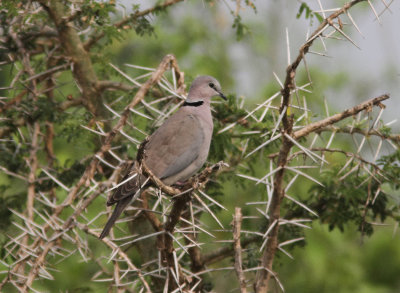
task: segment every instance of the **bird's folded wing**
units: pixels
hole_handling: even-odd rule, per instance
[[[145,177],[142,175],[137,174],[136,169],[132,169],[129,173],[125,175],[121,181],[122,182],[128,180],[127,182],[118,187],[116,191],[108,198],[107,205],[108,206],[112,205],[121,200],[129,196],[133,196],[139,189],[141,184],[145,183]],[[129,181],[128,179],[131,177],[132,177]]]
[[[175,175],[182,171],[193,163],[199,155],[204,141],[204,135],[199,118],[192,114],[185,113],[184,111],[178,112],[163,124],[151,137],[146,147],[146,164],[154,173],[158,177],[162,179]]]

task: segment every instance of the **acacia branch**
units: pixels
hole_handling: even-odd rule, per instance
[[[38,122],[34,122],[33,129],[32,141],[29,160],[28,164],[31,170],[30,171],[28,179],[28,194],[27,205],[28,217],[29,221],[33,221],[34,209],[35,189],[36,172],[38,167],[38,163],[37,152],[39,148],[39,141],[40,126]]]
[[[36,194],[35,190],[36,186],[35,182],[36,178],[36,174],[38,166],[37,152],[39,148],[39,140],[40,126],[38,122],[34,122],[33,127],[32,141],[29,159],[27,161],[27,165],[29,166],[30,170],[28,177],[28,188],[26,208],[28,221],[26,222],[27,226],[31,229],[31,223],[33,222],[34,212],[34,205]],[[29,234],[26,234],[22,241],[22,246],[27,246],[29,238]],[[21,266],[19,269],[19,273],[21,276],[24,275],[25,270],[25,266]],[[25,257],[29,254],[27,252],[23,252],[23,257]]]
[[[296,71],[300,63],[304,58],[315,39],[322,34],[325,29],[332,23],[332,20],[336,18],[358,3],[366,0],[354,0],[344,5],[345,6],[333,13],[323,21],[306,42],[305,44],[300,47],[298,55],[294,62],[287,67],[284,85],[281,91],[282,99],[280,107],[280,113],[283,113],[282,120],[283,129],[282,132],[282,146],[279,153],[277,165],[280,169],[275,173],[273,183],[273,192],[270,207],[270,223],[279,222],[280,216],[280,208],[284,195],[284,186],[283,182],[285,170],[289,153],[293,143],[288,137],[292,135],[293,119],[287,114],[290,103],[291,92],[296,89],[295,81]],[[273,261],[279,244],[278,237],[279,225],[277,224],[271,229],[269,238],[261,259],[263,270],[258,270],[254,286],[257,293],[267,293],[271,276],[274,276],[272,269]]]
[[[191,260],[191,271],[192,273],[196,273],[205,269],[204,264],[202,260],[202,254],[199,246],[195,245],[193,245],[188,248],[189,255]],[[199,233],[195,232],[195,227],[192,227],[192,232],[194,233],[187,233],[185,239],[185,243],[188,245],[195,243],[198,239],[198,234]],[[185,213],[181,216],[187,220],[180,224],[182,228],[189,228],[191,227],[190,218],[191,213],[190,209],[186,209]]]
[[[370,100],[364,102],[358,105],[346,110],[342,112],[331,116],[319,121],[312,123],[293,133],[293,138],[297,140],[302,137],[306,136],[312,132],[317,132],[325,127],[336,123],[346,118],[354,115],[364,110],[372,109],[373,106],[380,106],[382,101],[389,99],[389,94],[384,94]]]
[[[350,152],[345,151],[341,149],[323,148],[311,148],[308,150],[322,152],[339,153],[340,153],[346,156],[346,157],[355,158],[361,162],[367,165],[369,165],[379,172],[383,172],[383,171],[378,165],[373,163],[366,160],[361,156],[357,154]],[[299,151],[294,153],[290,156],[288,160],[291,160],[297,156],[301,154],[304,154],[304,151]]]
[[[343,133],[352,134],[357,133],[363,135],[367,137],[371,136],[375,136],[379,137],[384,140],[390,140],[395,143],[399,145],[400,143],[400,135],[398,134],[387,134],[383,133],[376,129],[364,130],[357,127],[339,127],[331,125],[328,125],[328,126],[318,129],[317,133],[318,132],[330,132]]]
[[[305,56],[308,52],[315,39],[322,35],[326,28],[331,25],[333,20],[338,17],[342,14],[347,12],[348,9],[360,2],[363,2],[367,0],[354,0],[350,2],[345,4],[342,8],[337,10],[328,17],[322,21],[318,27],[308,39],[305,44],[300,47],[298,55],[294,62],[287,67],[286,72],[286,76],[284,86],[281,91],[283,99],[280,108],[280,113],[286,108],[286,112],[290,103],[291,91],[296,89],[295,81],[296,71],[299,65]],[[288,128],[287,113],[285,113],[282,119],[282,121],[284,128]]]
[[[146,190],[141,193],[142,205],[143,211],[147,219],[148,219],[152,226],[155,231],[158,232],[162,231],[162,224],[158,218],[150,209],[148,203],[148,199],[147,190]]]
[[[79,180],[69,192],[64,202],[56,207],[51,217],[50,221],[56,221],[58,217],[65,208],[71,206],[75,199],[80,189],[92,179],[100,159],[111,147],[111,143],[116,135],[126,123],[129,115],[131,111],[129,109],[134,107],[143,99],[150,88],[160,80],[165,71],[171,67],[175,68],[175,74],[178,75],[178,79],[184,78],[182,73],[181,73],[173,55],[166,55],[157,69],[152,75],[140,88],[128,106],[124,110],[119,120],[114,128],[109,132],[108,132],[100,149],[93,157],[92,160]],[[63,233],[55,232],[51,241],[47,242],[31,268],[28,277],[22,285],[25,290],[30,287],[39,272],[40,267],[44,264],[46,256],[59,238],[63,236]],[[86,205],[82,205],[64,224],[63,226],[66,230],[71,228],[70,225],[83,210]],[[33,250],[37,248],[43,240],[38,236],[29,248]],[[20,261],[12,270],[14,272],[24,263],[30,258],[25,259]],[[48,230],[50,226],[47,222],[43,228],[44,232]],[[95,198],[93,197],[85,203],[88,204]],[[96,192],[94,196],[97,196],[101,193]]]
[[[282,147],[281,147],[278,158],[278,166],[279,170],[274,177],[273,186],[273,193],[270,206],[270,216],[269,223],[277,223],[280,218],[280,208],[284,195],[284,186],[283,182],[285,170],[289,153],[293,143],[288,139],[286,135],[283,135]],[[262,267],[266,269],[257,271],[255,287],[257,293],[264,293],[268,292],[268,284],[271,277],[272,267],[273,261],[279,244],[278,237],[279,225],[275,224],[271,230],[267,244],[263,252],[262,259]],[[289,134],[292,130],[293,119],[287,119],[287,128],[284,132]]]
[[[82,90],[82,94],[84,98],[84,104],[91,113],[96,117],[102,117],[104,114],[103,104],[101,94],[96,88],[97,78],[90,56],[84,48],[83,44],[76,30],[71,22],[64,21],[69,18],[68,16],[65,5],[62,1],[56,0],[51,1],[39,0],[40,4],[45,8],[53,22],[58,32],[58,37],[68,58],[73,66],[72,72],[77,83]]]
[[[25,82],[33,80],[38,80],[39,83],[55,73],[69,69],[67,68],[71,66],[72,65],[68,62],[65,63],[57,66],[52,67],[47,70],[34,75],[29,77],[29,78],[24,81]]]
[[[19,93],[13,98],[5,103],[1,105],[0,109],[0,113],[1,113],[6,110],[15,105],[15,104],[19,104],[24,96],[28,93],[28,90],[26,89],[24,90],[23,90]]]
[[[210,265],[220,261],[226,258],[231,256],[234,251],[234,250],[233,246],[229,245],[231,246],[225,246],[213,251],[206,254],[202,257],[202,261],[204,265]],[[260,239],[260,235],[251,235],[251,236],[244,238],[241,242],[241,247],[245,247],[252,243],[256,242]]]
[[[233,243],[235,253],[234,257],[235,261],[235,270],[239,281],[240,287],[240,292],[243,293],[247,293],[245,276],[244,275],[242,267],[242,254],[240,240],[241,227],[242,219],[242,215],[241,208],[236,207],[233,222],[233,233],[234,245]]]
[[[175,264],[174,255],[173,253],[175,249],[174,250],[173,239],[172,234],[174,233],[175,227],[178,223],[183,212],[186,207],[187,202],[191,200],[190,194],[186,194],[183,196],[181,196],[175,199],[172,209],[167,219],[166,223],[164,223],[164,232],[162,235],[163,239],[162,243],[161,252],[163,256],[163,260],[169,268],[174,268]],[[185,278],[181,268],[180,264],[178,264],[178,284],[175,284],[174,279],[170,277],[170,283],[169,288],[174,289],[185,281]]]
[[[102,80],[104,81],[99,81],[97,84],[98,89],[102,91],[105,90],[115,90],[130,91],[138,87],[130,85],[120,82],[111,81],[107,80]]]
[[[140,279],[142,283],[145,287],[147,293],[151,293],[152,292],[149,285],[143,276],[141,272],[131,261],[128,255],[117,245],[112,241],[107,238],[102,239],[102,240],[106,245],[112,249],[112,251],[117,251],[117,253],[120,257],[122,259],[125,261],[131,271],[135,271]],[[99,238],[100,234],[101,233],[96,232],[91,229],[86,225],[81,224],[77,224],[78,228],[90,235],[94,236],[97,240]]]

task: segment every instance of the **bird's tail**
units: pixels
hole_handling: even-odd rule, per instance
[[[148,180],[144,175],[139,174],[138,176],[134,177],[121,185],[108,200],[107,203],[108,206],[115,204],[117,204],[111,216],[108,220],[99,238],[102,239],[108,235],[112,227],[121,214],[129,204],[139,196],[141,192],[148,184]],[[122,181],[132,177],[133,172],[127,174]]]
[[[102,232],[99,237],[99,239],[102,239],[108,235],[112,227],[121,214],[132,200],[132,196],[127,196],[129,197],[124,198],[117,202],[117,204],[111,216],[108,220]]]

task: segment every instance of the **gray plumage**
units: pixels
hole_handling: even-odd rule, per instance
[[[194,80],[189,90],[187,99],[183,106],[163,123],[150,137],[148,142],[145,147],[145,156],[144,160],[147,166],[156,176],[162,180],[164,184],[171,185],[177,182],[182,182],[194,175],[204,164],[208,155],[213,129],[213,123],[211,113],[210,103],[213,96],[220,96],[226,99],[222,92],[218,81],[214,78],[210,76],[200,76]],[[134,196],[139,194],[143,189],[141,186],[146,182],[147,178],[142,175],[137,175],[119,187],[111,197],[106,201],[108,206],[116,204],[115,208],[100,236],[101,239],[107,236],[111,228],[122,212],[129,204]],[[126,175],[123,181],[134,175],[136,171],[135,165],[130,172]]]

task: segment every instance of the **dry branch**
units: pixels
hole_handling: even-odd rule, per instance
[[[207,254],[205,254],[202,258],[202,263],[205,265],[210,265],[220,261],[226,258],[231,256],[234,251],[234,250],[233,246],[225,246]],[[251,235],[251,236],[244,238],[241,242],[241,247],[245,247],[252,243],[253,243],[260,239],[260,236],[256,235]]]
[[[304,58],[313,42],[332,22],[336,18],[358,3],[366,0],[355,0],[345,4],[341,9],[333,13],[323,21],[306,42],[300,49],[297,57],[293,63],[289,65],[286,71],[286,76],[284,85],[281,91],[282,97],[282,102],[280,106],[280,114],[283,114],[282,119],[283,130],[282,141],[282,146],[279,153],[277,165],[279,169],[274,176],[273,183],[273,189],[272,198],[269,211],[270,216],[269,223],[279,222],[280,216],[280,209],[281,203],[284,197],[284,188],[283,184],[285,169],[289,153],[293,143],[288,137],[292,135],[293,120],[287,114],[290,104],[290,99],[292,91],[296,89],[295,81],[296,71],[300,63]],[[269,281],[273,273],[272,269],[273,261],[279,244],[278,237],[279,225],[274,225],[270,232],[268,241],[263,252],[262,259],[262,267],[265,269],[257,271],[256,279],[254,285],[256,293],[268,293]],[[341,119],[340,120],[332,119],[331,124],[344,119],[349,111],[345,111],[342,115],[336,117]],[[368,103],[364,107],[356,106],[354,112],[359,112],[372,104]],[[306,134],[310,132],[303,131]]]
[[[192,233],[188,233],[185,238],[185,241],[187,245],[191,244],[192,243],[196,243],[198,239],[198,233],[196,232],[196,228],[194,225],[194,220],[193,210],[189,208],[190,209],[186,209],[186,212],[181,216],[187,221],[182,223],[181,222],[181,227],[184,228],[191,228],[191,232],[194,232]],[[199,246],[195,245],[194,245],[190,247],[189,246],[188,250],[191,261],[191,271],[192,273],[196,273],[205,269],[204,264],[202,260],[202,254]],[[190,216],[192,216],[193,218],[193,224],[190,220]],[[192,203],[191,208],[194,207]]]
[[[102,241],[114,251],[117,251],[117,254],[125,261],[129,268],[131,270],[137,273],[140,279],[145,287],[147,293],[151,293],[152,292],[147,282],[144,278],[141,271],[133,264],[127,254],[117,245],[113,242],[107,238],[104,238]],[[78,227],[83,231],[93,236],[97,239],[98,239],[100,235],[101,234],[92,230],[87,226],[86,225],[78,224]]]
[[[88,110],[97,118],[101,118],[104,114],[103,105],[101,94],[97,89],[96,86],[98,80],[89,54],[84,48],[78,33],[71,22],[65,23],[65,21],[68,17],[65,5],[62,1],[57,0],[51,1],[39,0],[40,4],[44,7],[53,21],[58,33],[58,37],[68,58],[73,66],[73,73],[76,81],[82,90],[83,101]]]
[[[324,119],[317,122],[312,123],[297,131],[293,133],[293,138],[297,140],[302,137],[306,136],[312,132],[317,132],[329,125],[331,125],[346,118],[354,115],[362,111],[373,107],[374,106],[380,106],[382,101],[389,99],[389,94],[385,94],[364,102],[356,106],[334,115]]]
[[[150,211],[148,203],[148,197],[147,190],[146,190],[141,193],[142,205],[144,214],[151,224],[153,228],[156,232],[162,231],[162,224],[158,218],[154,213]]]
[[[243,293],[247,293],[246,284],[246,280],[243,272],[242,263],[242,255],[240,239],[241,228],[242,218],[241,208],[236,207],[233,222],[233,233],[235,257],[235,270],[239,281],[240,287],[240,292]]]
[[[363,163],[364,164],[371,166],[376,172],[381,173],[385,176],[388,176],[385,172],[385,171],[381,169],[378,165],[369,161],[365,159],[361,156],[357,154],[350,152],[345,151],[341,149],[323,148],[313,148],[309,149],[312,151],[316,151],[324,153],[325,152],[336,153],[340,153],[348,157],[353,158]],[[303,151],[299,151],[290,155],[288,159],[289,161],[301,154],[305,154],[304,153]],[[392,178],[389,179],[398,181],[398,178]]]
[[[341,127],[330,125],[327,126],[319,129],[318,132],[332,132],[341,133],[352,134],[357,133],[367,137],[372,136],[380,137],[381,139],[386,140],[390,140],[395,143],[395,144],[400,145],[400,135],[396,134],[389,134],[383,133],[376,129],[364,130],[357,127]]]
[[[291,91],[296,89],[295,81],[296,71],[299,65],[304,58],[304,57],[308,52],[315,39],[322,35],[325,29],[331,24],[334,19],[339,17],[341,14],[346,13],[348,9],[360,2],[363,2],[367,0],[354,0],[348,3],[347,3],[340,9],[333,13],[320,24],[319,26],[308,39],[305,44],[300,47],[298,55],[294,62],[287,67],[286,72],[286,76],[284,86],[281,91],[283,99],[280,108],[280,112],[282,112],[284,108],[288,109],[290,102]],[[282,120],[283,125],[285,129],[289,127],[287,119],[287,114],[285,113]]]

